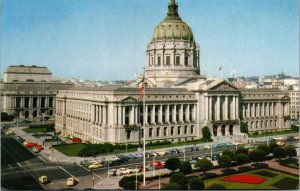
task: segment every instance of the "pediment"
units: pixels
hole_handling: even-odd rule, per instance
[[[282,97],[281,100],[290,100],[290,97],[286,95]]]
[[[126,103],[128,103],[137,102],[138,100],[134,98],[130,97],[127,97],[123,99],[122,98],[121,102]]]
[[[209,88],[210,91],[238,91],[238,88],[231,84],[225,81],[223,81]]]

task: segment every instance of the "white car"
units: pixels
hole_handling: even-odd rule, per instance
[[[118,176],[123,175],[127,175],[132,173],[133,172],[129,169],[125,168],[120,168],[116,171],[116,175]]]
[[[156,152],[158,156],[162,156],[166,155],[166,152],[164,151],[158,151]]]

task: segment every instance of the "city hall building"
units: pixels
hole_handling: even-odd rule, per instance
[[[240,121],[247,122],[250,131],[272,131],[289,128],[289,97],[279,90],[240,90],[227,81],[219,79],[206,77],[200,74],[200,48],[194,38],[192,30],[181,18],[178,13],[178,6],[175,0],[171,0],[168,6],[167,17],[155,27],[153,36],[146,49],[147,59],[145,77],[140,77],[132,84],[125,86],[112,86],[95,88],[89,87],[79,87],[59,91],[56,97],[56,130],[64,134],[69,134],[94,143],[108,142],[113,143],[137,143],[141,137],[145,136],[147,142],[168,140],[173,142],[198,139],[202,138],[202,128],[208,125],[214,140],[239,139],[245,136],[240,130]],[[143,111],[143,104],[140,94],[140,86],[144,79],[145,85],[145,111]],[[146,124],[143,128],[144,119]]]

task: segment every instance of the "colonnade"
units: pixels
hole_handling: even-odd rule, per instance
[[[213,96],[209,96],[205,97],[206,113],[206,120],[220,121],[225,120],[234,120],[239,118],[239,97],[237,96],[217,96],[211,95]]]

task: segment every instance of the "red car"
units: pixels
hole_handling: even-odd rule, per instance
[[[44,149],[42,145],[36,145],[36,148],[39,150],[43,150]]]
[[[37,143],[34,143],[30,142],[25,145],[28,147],[33,147],[37,146]]]
[[[151,162],[151,165],[155,167],[155,169],[163,169],[165,167],[165,163],[163,162],[158,161],[155,161]]]
[[[72,140],[74,143],[81,143],[83,141],[79,138],[74,137]]]

